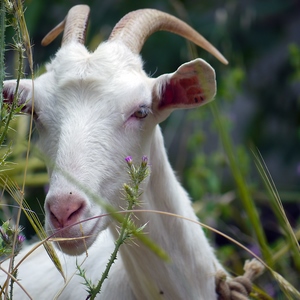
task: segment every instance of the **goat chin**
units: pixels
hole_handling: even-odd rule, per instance
[[[109,224],[109,218],[96,218],[93,223],[89,221],[90,222],[83,223],[79,225],[73,226],[67,229],[63,229],[59,230],[55,234],[55,230],[51,229],[46,231],[53,233],[52,234],[53,239],[57,238],[58,239],[55,243],[57,247],[64,253],[73,256],[82,255],[80,254],[86,253],[89,248],[94,244],[97,239],[97,236],[106,230]],[[92,225],[86,228],[88,229],[84,231],[85,225]]]

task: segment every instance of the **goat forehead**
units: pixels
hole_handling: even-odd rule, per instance
[[[125,73],[113,78],[99,79],[101,78],[71,79],[63,81],[58,87],[59,95],[56,94],[56,98],[58,103],[57,109],[65,108],[66,109],[77,109],[78,105],[81,109],[84,107],[95,110],[99,109],[102,114],[117,111],[126,114],[137,108],[141,105],[151,105],[151,89],[148,82],[143,80],[138,76],[129,73]]]
[[[110,45],[105,43],[100,45],[94,53],[89,53],[84,46],[76,44],[71,47],[67,46],[59,50],[55,58],[47,67],[47,72],[42,76],[38,78],[35,85],[36,111],[39,116],[41,121],[50,126],[54,123],[56,124],[53,128],[59,126],[62,122],[67,123],[74,122],[75,118],[85,119],[82,123],[91,124],[93,123],[98,126],[104,125],[103,119],[109,119],[113,122],[125,122],[130,116],[136,110],[142,105],[146,105],[151,106],[152,96],[152,88],[153,80],[148,77],[142,69],[141,57],[128,53],[128,49],[124,49],[117,45]],[[120,52],[120,56],[116,55]],[[128,57],[127,61],[124,57]]]
[[[50,64],[47,65],[47,70],[54,72],[58,81],[63,80],[66,76],[69,78],[84,78],[94,76],[105,79],[109,77],[113,77],[117,75],[121,72],[138,72],[144,75],[142,61],[139,55],[133,54],[125,46],[115,43],[111,43],[105,42],[100,45],[95,52],[89,52],[83,45],[71,43],[58,51],[55,57]]]
[[[152,80],[145,74],[142,68],[142,63],[140,57],[129,52],[128,49],[124,49],[119,45],[103,43],[97,49],[94,53],[88,52],[86,48],[81,45],[76,44],[71,47],[62,48],[58,52],[55,58],[47,67],[47,72],[41,81],[41,87],[44,91],[46,85],[50,83],[56,89],[52,91],[53,97],[61,98],[63,102],[68,101],[63,98],[75,98],[75,101],[82,101],[83,98],[91,102],[95,102],[104,101],[109,103],[113,102],[112,107],[117,105],[124,107],[134,105],[135,101],[143,101],[143,98],[150,98]]]

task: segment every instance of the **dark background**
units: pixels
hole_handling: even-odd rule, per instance
[[[177,16],[189,23],[219,49],[229,61],[229,65],[225,66],[203,50],[192,46],[182,38],[169,33],[159,32],[150,37],[141,52],[147,73],[154,77],[173,72],[183,63],[194,58],[192,52],[206,60],[215,68],[217,74],[218,90],[216,101],[225,125],[231,136],[241,170],[247,181],[260,213],[260,217],[271,248],[281,242],[281,231],[271,211],[268,198],[254,163],[251,147],[259,149],[278,190],[285,209],[292,226],[299,229],[300,195],[300,39],[300,2],[295,0],[269,0],[265,1],[245,0],[219,1],[215,0],[189,1],[166,0],[154,1],[105,0],[97,1],[43,1],[33,0],[24,2],[27,9],[25,15],[32,43],[36,74],[43,72],[44,65],[55,53],[60,45],[60,37],[47,47],[41,47],[40,42],[47,32],[63,20],[71,6],[82,3],[90,5],[91,13],[86,45],[92,52],[102,40],[107,39],[113,27],[122,16],[132,10],[143,8],[156,8]],[[255,239],[250,237],[249,229],[246,225],[247,219],[235,190],[235,185],[220,140],[209,105],[195,111],[178,111],[162,124],[166,145],[172,165],[193,199],[202,221],[220,229],[259,253]],[[211,239],[219,246],[218,254],[231,270],[238,273],[243,263],[239,260],[248,258],[247,254],[239,252],[229,241],[212,234]],[[282,270],[293,284],[299,284],[298,272],[288,254],[283,258],[286,263],[281,264]],[[30,202],[43,201],[46,184],[35,187],[27,187],[27,197]],[[278,297],[278,285],[267,278],[263,286],[271,296]],[[8,51],[6,55],[7,74],[14,74],[15,58],[12,51]],[[8,28],[7,35],[9,40],[12,30]]]

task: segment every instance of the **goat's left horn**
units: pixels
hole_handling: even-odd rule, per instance
[[[89,16],[90,10],[89,6],[85,5],[76,5],[70,9],[65,19],[47,34],[43,39],[41,43],[44,47],[49,44],[64,30],[64,33],[62,41],[62,47],[72,41],[76,41],[84,45],[85,41],[86,32]]]
[[[156,31],[169,31],[181,36],[191,41],[206,50],[213,55],[223,63],[227,64],[228,62],[222,54],[201,35],[186,23],[179,19],[169,14],[153,9],[141,9],[129,13],[120,20],[114,28],[108,40],[119,40],[122,42],[135,53],[139,53],[148,37]]]

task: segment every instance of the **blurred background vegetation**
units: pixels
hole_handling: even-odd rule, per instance
[[[189,23],[219,49],[229,61],[229,66],[222,65],[215,58],[171,33],[159,32],[149,38],[142,51],[146,72],[154,77],[175,71],[182,63],[200,56],[210,63],[217,72],[218,92],[214,103],[197,110],[175,112],[162,125],[170,160],[180,179],[192,197],[195,208],[202,222],[217,228],[240,242],[262,257],[299,290],[300,286],[299,248],[293,249],[283,224],[279,219],[268,189],[256,167],[253,152],[258,149],[275,183],[289,221],[299,239],[300,235],[300,27],[300,6],[298,0],[229,0],[225,1],[211,0],[146,0],[140,1],[118,0],[63,1],[56,0],[48,1],[28,0],[23,4],[27,8],[25,16],[33,47],[35,76],[43,72],[45,64],[60,46],[60,39],[55,40],[50,46],[44,48],[39,44],[46,33],[63,20],[71,6],[85,2],[92,8],[86,46],[93,51],[102,40],[107,38],[116,22],[129,11],[141,8],[156,8],[177,16]],[[14,119],[5,144],[12,146],[5,173],[22,185],[29,118],[22,116]],[[43,201],[47,185],[47,174],[43,163],[32,153],[30,158],[26,180],[26,199],[43,220]],[[206,232],[218,249],[217,253],[224,265],[234,274],[240,274],[245,259],[251,258],[249,254],[224,238],[211,232]],[[15,77],[16,55],[11,46],[12,28],[7,28],[6,79]],[[278,285],[267,272],[257,283],[274,299],[285,299]],[[14,215],[11,199],[3,193],[1,200],[2,208],[1,217],[4,221]],[[28,237],[33,234],[24,217],[23,221]],[[249,214],[252,208],[246,207],[250,203],[255,204],[253,219]],[[1,148],[2,155],[8,150]],[[260,226],[261,233],[254,226]],[[248,196],[244,197],[243,190]]]

